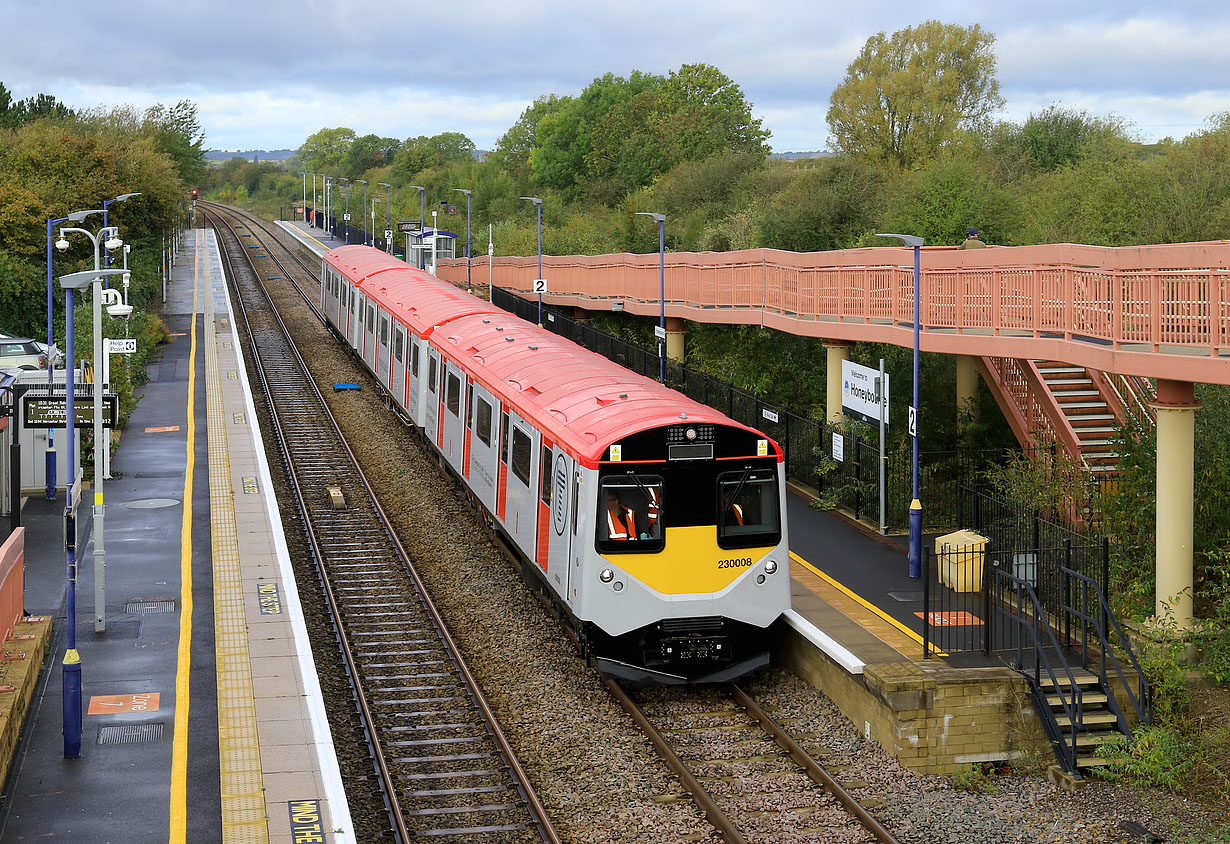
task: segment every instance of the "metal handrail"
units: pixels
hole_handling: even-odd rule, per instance
[[[999,590],[999,578],[1005,580],[1015,591],[1017,614],[1007,613],[1000,604],[999,611],[1023,631],[1028,632],[1034,651],[1033,675],[1030,679],[1040,715],[1059,752],[1059,758],[1065,769],[1071,772],[1076,770],[1077,734],[1078,724],[1083,721],[1083,699],[1078,693],[1078,684],[1070,666],[1064,661],[1063,670],[1067,676],[1068,694],[1064,692],[1059,676],[1047,656],[1040,631],[1044,629],[1051,646],[1058,655],[1063,653],[1051,625],[1043,621],[1046,617],[1034,587],[1027,581],[994,567],[997,594]],[[1069,721],[1066,738],[1041,689],[1043,667],[1057,694]],[[1023,636],[1019,634],[1016,638],[1016,669],[1025,673],[1024,660]],[[1027,597],[1033,609],[1032,623],[1019,612]]]
[[[1107,664],[1108,657],[1134,708],[1139,722],[1147,724],[1152,722],[1152,689],[1128,639],[1124,634],[1101,588],[1093,578],[1065,566],[1061,566],[1061,609],[1065,616],[1074,617],[1084,622],[1082,626],[1082,659],[1085,666],[1089,665],[1087,633],[1091,624],[1097,634],[1101,652],[1099,658],[1099,678],[1109,691]],[[1134,693],[1123,668],[1111,647],[1106,629],[1108,620],[1133,667],[1137,673],[1138,683],[1138,694]],[[1081,586],[1082,607],[1078,608],[1070,605],[1067,598],[1069,577],[1076,579]],[[1091,590],[1097,597],[1099,605],[1098,618],[1093,618],[1084,609]],[[1108,701],[1118,717],[1121,729],[1130,737],[1132,733],[1113,698],[1108,692]]]

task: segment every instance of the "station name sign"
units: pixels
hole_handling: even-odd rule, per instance
[[[24,411],[22,421],[23,427],[35,429],[45,429],[62,428],[66,427],[67,409],[66,395],[58,394],[28,394],[22,397]],[[87,391],[83,394],[74,396],[75,429],[92,429],[94,422],[94,411],[93,398]],[[104,428],[118,428],[118,397],[114,394],[103,394],[102,424]]]
[[[886,372],[883,391],[876,389],[880,375],[879,370],[857,364],[847,360],[842,360],[842,407],[846,414],[869,424],[878,424],[882,414],[887,426],[889,399],[889,386]]]

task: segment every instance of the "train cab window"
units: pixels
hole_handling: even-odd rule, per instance
[[[744,470],[720,473],[717,478],[718,508],[718,545],[723,549],[776,545],[781,539],[780,507],[776,473],[773,469],[753,470],[748,466]]]
[[[518,426],[513,426],[512,435],[512,441],[510,445],[511,458],[510,463],[513,473],[526,487],[530,487],[531,477],[531,450],[532,442],[531,437],[524,432]]]
[[[540,468],[540,496],[542,503],[550,507],[552,502],[552,491],[553,487],[551,479],[552,469],[552,449],[548,447],[544,446],[541,453]]]
[[[411,373],[413,377],[417,378],[419,374],[420,350],[418,345],[413,342],[413,336],[411,342],[410,365]]]
[[[598,550],[602,553],[631,553],[660,551],[664,546],[664,534],[662,518],[663,492],[663,479],[659,476],[630,474],[610,476],[603,479],[599,486]]]
[[[488,447],[491,447],[492,419],[492,405],[480,396],[475,403],[475,418],[474,431],[479,441]]]
[[[446,406],[449,412],[455,416],[460,416],[461,384],[460,378],[455,373],[446,372]]]
[[[434,357],[429,356],[428,377],[428,387],[431,393],[437,393],[437,376],[438,360]]]
[[[404,357],[404,333],[399,329],[395,329],[395,342],[394,351],[395,359],[399,362],[403,361]]]

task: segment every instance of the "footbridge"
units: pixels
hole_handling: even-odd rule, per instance
[[[1158,612],[1172,611],[1181,624],[1191,624],[1193,444],[1196,383],[1230,384],[1230,241],[1121,247],[1058,244],[961,250],[951,247],[922,248],[918,315],[914,311],[913,252],[900,246],[807,253],[760,249],[721,253],[668,253],[663,266],[657,253],[542,257],[543,303],[589,311],[621,311],[667,319],[667,352],[681,358],[685,321],[759,325],[827,341],[829,414],[840,412],[840,362],[854,341],[881,342],[912,348],[916,320],[921,351],[958,356],[958,403],[971,399],[980,373],[1022,444],[1056,443],[1096,472],[1114,469],[1112,432],[1130,418],[1158,427]],[[441,260],[439,275],[457,283],[491,284],[534,299],[538,256]]]

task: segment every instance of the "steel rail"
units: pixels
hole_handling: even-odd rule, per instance
[[[366,478],[358,467],[358,462],[311,377],[305,379],[304,389],[311,393],[323,416],[337,433],[337,444],[349,462],[385,532],[382,538],[391,542],[400,557],[403,571],[411,580],[451,663],[458,673],[468,696],[480,714],[485,727],[492,738],[518,792],[524,801],[540,838],[548,843],[559,841],[540,802],[488,703],[460,654],[442,618]],[[297,474],[293,471],[288,473],[296,495],[297,508],[304,523],[321,582],[329,603],[335,630],[347,669],[350,684],[360,711],[385,801],[389,806],[396,833],[405,841],[412,834],[406,827],[396,795],[395,779],[377,737],[380,731],[362,686],[362,676],[354,648],[346,635],[338,598],[326,569],[322,551],[311,529],[314,522]],[[301,372],[308,371],[267,291],[263,291],[268,300],[272,317],[280,327]],[[296,462],[279,424],[274,426],[280,449],[289,468]],[[268,381],[258,356],[254,356],[262,385],[267,387]],[[251,342],[256,343],[241,299],[240,304]],[[300,285],[290,279],[307,304],[313,305]],[[280,419],[272,401],[269,410],[277,423]],[[280,269],[290,277],[284,266],[275,258]],[[249,264],[253,265],[252,257],[245,249]],[[260,278],[252,265],[254,278]]]

